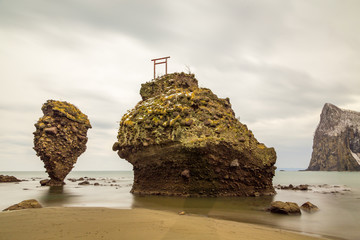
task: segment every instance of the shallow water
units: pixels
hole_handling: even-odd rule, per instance
[[[42,172],[0,172],[0,174],[13,175],[21,179],[29,180],[18,183],[4,183],[0,184],[1,199],[0,204],[0,210],[26,199],[36,198],[45,206],[59,206],[129,208],[141,207],[146,208],[164,210],[175,212],[184,211],[188,213],[231,220],[265,225],[307,233],[346,239],[359,239],[360,233],[358,226],[360,222],[360,172],[305,172],[277,171],[274,180],[274,184],[289,185],[309,184],[310,191],[277,190],[277,195],[272,197],[242,198],[184,198],[153,196],[134,196],[129,193],[133,179],[132,172],[71,172],[67,178],[73,178],[88,177],[97,179],[90,181],[91,185],[97,181],[101,186],[88,185],[78,185],[79,182],[66,181],[65,187],[39,187],[39,180],[46,178],[46,174]],[[301,216],[285,216],[277,215],[264,211],[269,206],[271,202],[275,200],[296,202],[300,205],[308,201],[318,206],[320,210],[314,213],[303,212]]]

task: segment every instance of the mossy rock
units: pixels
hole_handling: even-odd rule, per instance
[[[183,162],[175,159],[186,159],[182,161],[188,162],[187,156],[193,158],[193,154],[188,155],[184,152],[203,152],[201,159],[203,163],[211,165],[206,158],[210,150],[205,150],[210,146],[215,149],[219,146],[231,152],[227,154],[223,153],[223,160],[218,159],[215,161],[232,161],[236,159],[243,159],[241,166],[251,165],[258,169],[265,169],[271,182],[274,166],[276,159],[276,154],[273,148],[268,148],[262,143],[258,142],[249,129],[236,118],[228,98],[222,99],[217,97],[210,89],[198,87],[198,82],[193,74],[175,73],[169,74],[142,85],[140,92],[143,100],[138,103],[134,109],[130,110],[122,117],[118,134],[118,140],[113,146],[113,150],[118,152],[119,156],[127,160],[134,165],[135,177],[138,181],[137,169],[140,165],[145,167],[153,160],[144,160],[143,154],[147,153],[158,159],[157,164],[173,164],[181,166]],[[176,146],[173,159],[163,156],[166,146]],[[223,195],[226,190],[213,191],[215,195]],[[229,195],[247,195],[240,191],[234,194],[230,191]],[[273,192],[272,186],[265,184],[268,192]],[[133,188],[133,192],[147,192],[138,190],[136,183]],[[156,192],[155,188],[148,192]],[[209,173],[203,172],[202,177]],[[180,182],[181,178],[173,181]],[[159,152],[152,152],[156,148]],[[192,168],[196,172],[192,167],[187,165],[186,168]],[[183,154],[187,157],[179,157]],[[214,155],[219,155],[215,151]]]
[[[87,115],[83,114],[77,107],[67,102],[51,100],[49,100],[43,104],[42,109],[44,116],[40,118],[35,125],[36,129],[34,133],[34,149],[43,162],[50,179],[47,185],[51,185],[56,186],[64,184],[63,181],[67,175],[71,170],[76,162],[78,157],[86,150],[87,136],[87,132],[91,125]]]

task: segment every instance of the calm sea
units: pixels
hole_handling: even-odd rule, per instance
[[[91,178],[96,180],[89,180],[90,184],[99,183],[99,186],[89,185],[77,185],[81,181],[73,182],[66,180],[65,187],[40,187],[38,181],[47,177],[44,172],[0,172],[0,174],[17,176],[17,178],[27,180],[19,183],[0,183],[0,191],[1,197],[0,210],[26,199],[38,199],[44,206],[87,207],[134,208],[138,207],[176,212],[182,211],[193,214],[230,220],[259,224],[306,233],[342,239],[360,239],[360,172],[314,172],[292,171],[277,171],[274,180],[274,184],[289,185],[309,184],[310,191],[277,190],[277,194],[273,197],[241,198],[181,198],[154,196],[138,197],[129,193],[133,180],[133,173],[128,171],[107,171],[105,172],[71,172],[67,178]],[[272,201],[293,201],[300,205],[308,201],[318,206],[320,210],[314,213],[303,212],[301,216],[287,216],[275,215],[264,211]]]

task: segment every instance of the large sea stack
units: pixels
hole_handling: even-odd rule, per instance
[[[86,150],[87,136],[87,131],[91,126],[87,116],[81,112],[78,108],[71,104],[63,101],[48,100],[42,107],[42,110],[44,114],[35,125],[36,129],[34,133],[34,149],[43,162],[50,179],[49,181],[42,181],[42,185],[59,186],[64,184],[63,180],[71,170],[76,162],[78,157]]]
[[[341,109],[329,103],[326,103],[323,108],[320,118],[320,122],[317,128],[314,136],[312,157],[309,166],[307,170],[314,171],[360,171],[360,113],[353,111]]]
[[[198,87],[198,82],[193,74],[176,73],[166,75],[141,85],[140,93],[142,100],[122,117],[118,134],[118,141],[114,143],[113,150],[118,151],[118,155],[131,163],[134,171],[134,182],[131,192],[137,194],[174,195],[179,196],[249,196],[270,195],[274,193],[272,182],[275,168],[276,154],[274,148],[268,148],[263,144],[258,142],[251,131],[236,118],[228,98],[224,99],[218,98],[210,89]]]

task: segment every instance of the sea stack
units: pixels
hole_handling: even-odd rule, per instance
[[[236,118],[228,98],[224,99],[218,98],[210,89],[198,87],[198,82],[193,74],[174,73],[165,75],[142,85],[140,91],[142,99],[133,109],[128,111],[121,119],[118,134],[118,141],[114,143],[113,150],[118,151],[118,155],[131,163],[134,171],[134,182],[131,192],[135,194],[169,195],[178,196],[250,196],[271,195],[275,192],[272,183],[275,168],[276,154],[274,148],[267,148],[264,144],[257,141],[251,131]]]
[[[360,171],[360,113],[354,111],[341,109],[330,103],[326,103],[323,108],[320,118],[320,122],[315,132],[313,143],[313,150],[311,160],[307,170],[312,171]]]
[[[63,101],[48,100],[42,107],[42,110],[44,114],[35,125],[36,129],[34,133],[34,149],[43,162],[50,179],[46,181],[42,181],[41,185],[60,186],[64,184],[63,180],[71,170],[76,162],[78,157],[86,150],[87,136],[87,131],[91,126],[87,116],[81,112],[78,108],[71,104]]]

